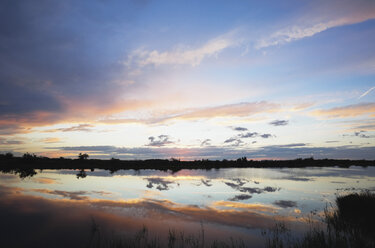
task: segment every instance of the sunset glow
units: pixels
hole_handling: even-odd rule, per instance
[[[150,159],[155,158],[179,158],[183,160],[206,159],[234,159],[245,156],[250,159],[291,159],[300,158],[375,159],[375,1],[366,0],[300,1],[73,1],[38,1],[5,1],[1,2],[0,69],[0,153],[13,152],[17,157],[27,152],[50,157],[76,157],[81,152],[89,153],[90,158]]]

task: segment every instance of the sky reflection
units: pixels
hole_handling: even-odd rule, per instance
[[[155,235],[164,235],[163,231],[168,232],[168,227],[195,233],[203,223],[208,238],[220,237],[227,238],[231,236],[249,240],[261,246],[260,230],[274,225],[275,221],[286,221],[293,229],[304,230],[307,215],[312,211],[319,213],[329,202],[333,202],[336,193],[344,192],[347,187],[352,190],[373,189],[375,174],[375,168],[350,167],[352,168],[258,169],[251,168],[241,169],[199,170],[184,170],[174,173],[148,170],[132,171],[120,171],[113,174],[100,170],[87,172],[88,177],[78,180],[75,176],[78,171],[65,170],[61,171],[44,170],[33,177],[22,179],[10,174],[0,174],[0,209],[2,222],[1,229],[17,233],[17,228],[22,225],[21,231],[32,230],[23,241],[17,241],[16,245],[23,246],[22,242],[33,240],[40,233],[51,235],[50,239],[57,240],[65,235],[72,235],[75,244],[65,244],[73,247],[85,244],[88,238],[92,218],[107,231],[113,230],[120,233],[130,233],[141,228],[143,224],[148,226]],[[8,247],[13,242],[11,236],[4,239],[2,245]],[[34,243],[43,247],[43,243]],[[82,233],[78,236],[75,232]],[[49,231],[53,227],[54,231]]]

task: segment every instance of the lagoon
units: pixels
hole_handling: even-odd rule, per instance
[[[21,179],[17,175],[4,173],[0,174],[0,189],[1,247],[96,247],[95,244],[120,237],[137,235],[143,227],[147,228],[148,236],[163,242],[171,232],[200,240],[208,247],[213,241],[234,242],[242,242],[247,247],[264,247],[264,238],[260,233],[280,222],[286,223],[297,237],[307,229],[312,221],[319,223],[325,209],[333,207],[336,196],[366,190],[375,191],[375,167],[366,167],[352,166],[348,168],[332,167],[312,168],[230,168],[203,170],[180,170],[176,172],[153,170],[119,170],[112,174],[105,170],[85,171],[86,177],[77,176],[79,170],[44,170],[31,177]]]

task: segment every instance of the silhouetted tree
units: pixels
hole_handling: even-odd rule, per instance
[[[245,157],[240,157],[242,158],[238,158],[237,161],[238,162],[247,162],[247,158]]]
[[[87,175],[85,171],[83,170],[85,169],[81,169],[79,173],[76,174],[77,179],[81,178],[85,178]]]
[[[34,160],[38,157],[34,154],[26,153],[23,155],[23,159],[28,160]]]
[[[180,159],[177,159],[172,157],[170,160],[172,162],[180,162]]]
[[[9,152],[5,154],[5,158],[10,159],[12,159],[14,157],[12,153]]]
[[[89,155],[86,153],[83,154],[81,153],[80,152],[78,156],[80,160],[84,160],[88,159]]]

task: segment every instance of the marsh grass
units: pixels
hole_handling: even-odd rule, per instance
[[[320,227],[311,221],[309,230],[299,238],[294,237],[290,229],[284,223],[276,223],[275,227],[267,230],[262,231],[262,235],[266,238],[265,246],[271,248],[316,248],[329,248],[333,247],[338,248],[358,248],[375,247],[375,194],[367,191],[359,193],[354,193],[336,198],[336,206],[333,210],[325,209],[323,223],[325,228]]]
[[[209,243],[205,240],[205,232],[202,222],[201,227],[197,234],[186,234],[182,231],[178,231],[174,229],[169,229],[168,234],[165,240],[161,240],[159,237],[153,236],[149,233],[148,229],[145,225],[139,231],[134,234],[128,235],[117,235],[113,233],[109,236],[105,237],[101,234],[100,229],[96,224],[93,218],[90,238],[88,243],[87,248],[161,248],[165,247],[172,248],[203,248],[207,247],[216,248],[242,248],[246,247],[243,241],[239,239],[229,238],[228,242],[215,240]]]

